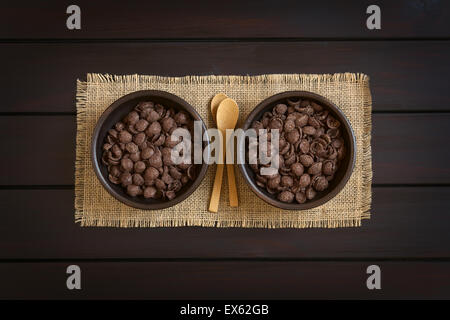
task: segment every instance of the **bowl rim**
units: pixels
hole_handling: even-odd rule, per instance
[[[194,120],[202,121],[203,137],[209,141],[209,137],[206,125],[199,113],[187,102],[183,99],[169,92],[160,90],[138,90],[125,95],[116,100],[105,110],[97,121],[91,139],[91,161],[95,173],[101,184],[114,198],[127,205],[135,208],[147,210],[157,210],[171,207],[187,199],[199,186],[205,177],[207,172],[209,162],[203,159],[204,152],[203,151],[201,168],[197,177],[192,184],[188,186],[184,193],[170,200],[148,204],[136,202],[130,197],[124,196],[118,193],[110,186],[110,182],[102,174],[100,168],[100,164],[97,158],[97,149],[100,132],[105,122],[112,113],[123,104],[133,99],[157,97],[172,100],[175,104],[179,105],[186,111],[193,116]],[[210,155],[210,146],[207,142],[204,148],[208,149],[207,155]]]
[[[347,170],[339,183],[329,192],[322,197],[316,200],[312,200],[301,204],[295,202],[291,203],[282,202],[263,193],[249,175],[245,168],[248,164],[245,163],[245,153],[238,153],[240,159],[238,166],[245,180],[255,194],[260,198],[272,206],[288,210],[304,210],[314,208],[324,204],[336,196],[343,188],[351,177],[355,166],[356,158],[356,138],[352,126],[342,110],[338,106],[328,99],[318,94],[307,91],[287,91],[278,93],[267,98],[260,102],[249,114],[241,127],[244,131],[249,128],[256,117],[260,114],[263,109],[279,100],[285,99],[291,97],[297,97],[315,100],[323,104],[343,119],[344,125],[350,134],[349,163]]]

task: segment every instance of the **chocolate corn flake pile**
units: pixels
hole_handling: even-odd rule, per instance
[[[345,147],[340,128],[341,123],[324,107],[314,101],[290,98],[277,104],[271,111],[264,113],[261,120],[252,122],[252,126],[259,134],[259,129],[267,129],[268,135],[268,157],[270,153],[270,130],[279,129],[279,168],[278,173],[271,175],[260,175],[260,167],[271,165],[251,164],[250,165],[256,176],[256,184],[275,196],[282,202],[291,203],[295,201],[299,203],[304,203],[315,198],[318,193],[327,189],[345,155]]]
[[[146,198],[173,199],[178,191],[191,180],[195,179],[196,173],[194,165],[183,163],[175,165],[171,158],[171,150],[181,141],[174,141],[171,137],[172,132],[179,127],[189,130],[192,138],[193,122],[192,116],[183,111],[176,111],[150,101],[140,102],[126,117],[125,117],[109,130],[103,148],[102,162],[107,167],[110,181],[114,184],[122,186],[127,194],[133,197],[142,196]]]

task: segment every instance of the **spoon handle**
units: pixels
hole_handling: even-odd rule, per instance
[[[217,213],[218,211],[219,202],[220,198],[221,188],[223,177],[224,165],[222,164],[217,164],[217,166],[213,188],[210,200],[209,209],[210,212],[214,212]]]
[[[222,163],[218,163],[217,166],[213,188],[210,200],[209,211],[217,213],[220,199],[221,189],[222,184],[225,159],[226,149],[225,134],[224,130],[219,129],[221,134],[221,150],[219,151],[219,155],[222,159]]]
[[[231,207],[237,207],[238,205],[238,198],[236,184],[236,180],[235,176],[234,165],[232,164],[227,164],[227,174],[228,178],[229,196],[229,202]]]

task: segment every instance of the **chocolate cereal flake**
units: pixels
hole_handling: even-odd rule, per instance
[[[256,184],[261,188],[274,195],[278,200],[288,203],[295,202],[304,203],[315,198],[318,193],[327,189],[345,154],[345,145],[339,129],[341,124],[330,112],[317,102],[299,98],[288,98],[285,102],[276,104],[270,112],[265,112],[260,120],[252,122],[251,127],[256,130],[267,129],[269,142],[271,129],[279,129],[279,162],[280,166],[277,174],[273,176],[260,176],[260,169],[264,166],[258,163],[250,166],[256,175]]]
[[[171,140],[171,133],[178,127],[186,128],[193,121],[192,117],[183,111],[176,111],[150,101],[145,101],[137,104],[135,108],[109,130],[103,146],[102,162],[108,169],[108,178],[114,184],[122,186],[127,194],[133,197],[141,196],[146,199],[154,199],[161,198],[170,200],[176,197],[176,193],[185,185],[196,177],[196,172],[193,165],[185,163],[174,165],[171,158],[171,151],[180,141]]]

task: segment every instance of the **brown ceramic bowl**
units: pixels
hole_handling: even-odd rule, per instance
[[[102,148],[109,129],[113,128],[114,125],[132,111],[137,104],[142,101],[151,101],[162,104],[166,107],[184,111],[191,115],[193,119],[202,121],[203,133],[207,133],[204,121],[191,105],[179,97],[167,92],[154,90],[144,90],[131,93],[122,97],[110,105],[104,112],[99,119],[93,133],[91,147],[91,158],[94,170],[103,187],[116,199],[132,207],[150,210],[168,208],[184,200],[196,190],[205,176],[208,165],[205,161],[201,164],[196,165],[196,179],[185,185],[177,192],[176,197],[170,200],[156,199],[146,199],[140,196],[136,197],[129,196],[120,185],[115,185],[109,181],[107,167],[101,162],[102,152]],[[203,146],[209,148],[208,143]]]
[[[246,181],[254,193],[263,200],[272,205],[279,208],[291,210],[303,210],[313,208],[324,204],[338,194],[347,182],[351,175],[354,167],[356,155],[356,143],[354,133],[348,120],[340,109],[334,103],[319,95],[310,92],[302,91],[290,91],[277,94],[268,98],[255,107],[255,109],[251,112],[242,126],[243,131],[250,128],[253,121],[261,119],[264,113],[271,110],[277,103],[285,103],[288,98],[298,97],[316,102],[328,109],[333,116],[341,122],[341,133],[344,140],[347,151],[345,156],[342,160],[333,180],[330,183],[328,188],[322,192],[318,192],[315,198],[302,204],[295,202],[291,203],[287,203],[279,201],[276,196],[269,193],[264,189],[256,185],[254,173],[248,164],[239,164],[239,167]],[[240,163],[245,163],[245,153],[239,153]]]

